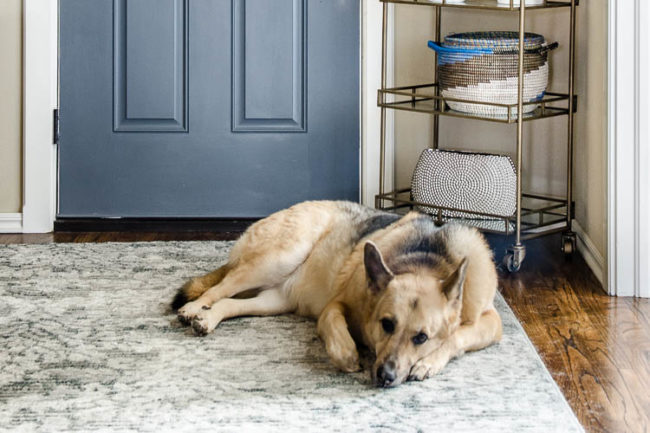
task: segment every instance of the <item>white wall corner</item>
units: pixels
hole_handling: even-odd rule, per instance
[[[650,87],[648,80],[650,73],[650,30],[647,25],[650,20],[650,3],[646,0],[639,0],[636,18],[638,31],[636,51],[637,67],[637,84],[638,88],[637,103],[637,122],[638,126],[637,143],[638,155],[637,164],[638,180],[639,186],[637,190],[638,222],[639,237],[637,241],[639,246],[638,256],[639,284],[637,295],[641,297],[650,298],[650,175],[649,171],[650,163]]]
[[[0,213],[0,233],[22,233],[22,213]]]
[[[647,168],[650,164],[650,153],[648,149],[650,114],[648,103],[650,93],[647,78],[650,74],[648,46],[650,41],[647,23],[650,19],[650,6],[646,0],[609,0],[609,24],[608,63],[609,67],[608,114],[608,244],[607,290],[611,295],[624,296],[650,297],[650,202],[650,178]]]
[[[23,195],[22,230],[27,233],[43,233],[52,231],[55,216],[56,190],[56,149],[52,142],[53,138],[53,109],[57,106],[58,30],[58,2],[47,0],[23,0],[23,7],[23,132]]]
[[[583,257],[585,261],[603,287],[604,289],[606,286],[606,262],[602,254],[577,220],[572,220],[572,230],[577,234],[577,248]]]

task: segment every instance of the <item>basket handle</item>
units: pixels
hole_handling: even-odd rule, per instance
[[[551,51],[559,47],[559,43],[557,41],[550,44],[545,44],[538,48],[531,51],[542,53]],[[526,52],[528,52],[527,49]]]
[[[428,47],[432,49],[438,53],[452,53],[475,54],[479,55],[484,54],[489,54],[493,53],[493,49],[487,48],[473,48],[469,49],[465,48],[457,48],[445,47],[433,41],[428,41]]]

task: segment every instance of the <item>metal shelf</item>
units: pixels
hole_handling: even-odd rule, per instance
[[[510,4],[501,4],[496,0],[465,0],[461,2],[450,0],[379,0],[385,3],[404,4],[428,6],[448,7],[466,9],[479,9],[488,10],[511,11],[517,11],[521,8],[515,5],[514,1]],[[543,4],[535,5],[526,5],[525,9],[528,10],[568,7],[571,7],[571,1],[553,0],[546,0]],[[578,0],[574,3],[578,6]]]
[[[433,83],[382,89],[378,90],[378,106],[385,108],[464,118],[511,124],[517,122],[517,103],[511,104],[502,104],[443,97],[437,95],[437,84]],[[569,95],[563,93],[547,92],[542,99],[535,102],[523,103],[524,106],[531,105],[540,105],[536,110],[523,116],[525,121],[565,115],[569,114]],[[508,113],[504,116],[491,116],[466,113],[450,109],[446,103],[447,101],[468,103],[490,107],[502,107]],[[574,96],[573,110],[576,111],[578,97]]]
[[[526,249],[522,241],[562,231],[562,249],[566,255],[576,250],[576,237],[571,227],[573,212],[574,115],[577,103],[575,92],[576,14],[578,0],[546,0],[538,5],[529,5],[523,0],[516,7],[514,1],[500,5],[498,0],[390,0],[379,0],[383,4],[382,23],[381,84],[378,93],[378,105],[381,110],[380,124],[379,193],[375,199],[375,208],[397,212],[418,209],[428,211],[440,224],[453,218],[447,216],[452,211],[461,212],[468,217],[461,220],[465,223],[476,226],[486,232],[513,235],[513,244],[508,248],[503,263],[510,272],[517,272],[525,258]],[[514,215],[506,216],[480,214],[473,218],[474,213],[459,209],[442,208],[431,204],[414,202],[411,198],[410,189],[402,189],[386,192],[386,114],[388,109],[427,113],[433,115],[433,137],[431,148],[439,149],[440,116],[449,116],[490,121],[516,125],[517,131],[514,163],[517,180],[516,189],[516,211]],[[519,43],[518,49],[517,104],[498,104],[441,97],[437,84],[439,74],[436,54],[436,66],[433,71],[433,83],[400,87],[389,87],[386,80],[389,8],[391,4],[430,6],[435,14],[435,40],[440,41],[443,10],[450,8],[507,11],[517,11]],[[530,103],[523,101],[524,89],[524,40],[527,10],[563,8],[569,12],[568,65],[567,93],[547,92],[541,100]],[[567,178],[565,198],[550,197],[523,193],[522,186],[523,168],[522,159],[524,135],[523,122],[556,116],[567,116]],[[448,102],[477,104],[501,113],[501,117],[460,112],[449,108]],[[533,104],[540,106],[527,115],[525,107]],[[491,217],[487,227],[485,221],[485,216]]]
[[[411,188],[405,188],[377,195],[375,201],[375,208],[400,213],[405,213],[411,210],[418,210],[430,214],[437,223],[442,224],[446,222],[455,221],[474,226],[484,232],[503,235],[513,235],[516,230],[516,219],[514,214],[509,216],[482,213],[453,208],[441,207],[426,203],[416,201],[411,198]],[[566,198],[562,198],[528,193],[522,193],[521,224],[521,236],[522,240],[530,239],[568,230],[567,217],[568,208]],[[456,217],[446,216],[448,212],[464,212],[466,217]]]

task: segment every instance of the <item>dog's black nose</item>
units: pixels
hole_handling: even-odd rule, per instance
[[[396,378],[395,363],[392,361],[388,361],[378,367],[376,377],[377,375],[377,385],[381,387],[385,387],[389,386],[394,382]]]

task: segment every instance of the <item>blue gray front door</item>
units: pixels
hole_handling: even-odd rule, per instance
[[[60,0],[60,86],[59,217],[260,217],[300,201],[311,199],[359,199],[359,0]]]

